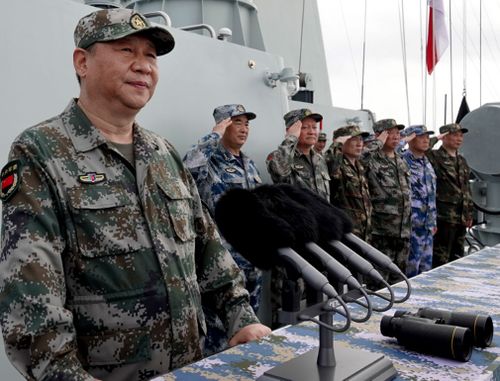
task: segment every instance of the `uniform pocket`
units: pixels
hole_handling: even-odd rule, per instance
[[[79,357],[85,367],[92,366],[114,365],[135,363],[151,360],[151,339],[147,328],[138,327],[140,328],[118,330],[92,335],[78,336]]]
[[[194,221],[192,211],[192,197],[185,184],[180,181],[175,181],[171,180],[158,182],[158,186],[167,198],[166,206],[167,206],[170,222],[172,225],[176,235],[180,240],[184,242],[192,240],[196,237],[193,221]]]
[[[73,188],[68,190],[69,200],[72,210],[79,250],[82,255],[88,257],[99,257],[126,253],[139,250],[142,246],[137,233],[138,218],[142,218],[137,206],[134,206],[128,194],[124,189],[117,186],[101,186],[94,185]]]

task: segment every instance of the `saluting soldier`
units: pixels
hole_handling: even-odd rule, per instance
[[[328,170],[323,155],[313,150],[318,138],[318,124],[323,118],[320,114],[314,113],[308,109],[297,109],[289,112],[284,115],[286,130],[285,138],[276,150],[269,154],[266,161],[267,169],[274,183],[286,183],[310,189],[329,201],[330,195]],[[281,298],[284,281],[287,277],[286,268],[274,266],[272,271],[271,292],[271,300],[273,328],[278,327],[278,310],[282,304]],[[300,292],[304,291],[304,283],[299,281],[298,285]]]
[[[354,125],[350,125],[335,130],[333,136],[334,141],[324,155],[328,167],[331,180],[330,184],[331,196],[331,203],[336,206],[343,209],[353,220],[353,233],[366,241],[370,241],[371,233],[371,221],[372,207],[369,190],[364,168],[359,160],[363,150],[363,138],[368,137],[369,132],[362,132],[358,126]]]
[[[79,20],[74,35],[73,64],[81,85],[79,99],[73,99],[62,113],[22,132],[12,144],[7,165],[2,172],[2,252],[0,258],[0,320],[7,353],[11,362],[28,380],[147,380],[201,358],[206,327],[201,304],[209,303],[225,323],[231,345],[257,338],[270,331],[259,322],[249,304],[241,272],[221,243],[212,219],[203,209],[194,181],[176,151],[166,139],[139,126],[134,118],[152,97],[158,80],[158,57],[174,49],[174,38],[165,27],[153,25],[141,14],[129,9],[117,8],[96,11]]]
[[[284,115],[286,130],[285,138],[276,150],[269,154],[266,161],[267,169],[274,183],[286,183],[301,186],[309,189],[315,192],[327,200],[330,198],[329,177],[326,163],[322,155],[316,152],[313,148],[317,141],[318,137],[318,124],[323,118],[320,114],[311,112],[309,109],[297,109],[289,112]]]
[[[430,162],[425,155],[429,148],[430,140],[429,136],[435,133],[432,131],[428,131],[425,125],[414,125],[405,129],[403,132],[409,147],[401,156],[407,163],[410,169],[411,197],[411,226],[410,251],[406,275],[410,277],[417,275],[432,268],[433,244],[433,237],[436,232],[436,176],[433,168]]]
[[[466,228],[472,226],[472,219],[473,205],[469,181],[470,169],[465,158],[457,152],[463,143],[464,134],[469,131],[456,123],[452,123],[439,127],[440,136],[436,139],[431,139],[431,147],[435,145],[438,139],[442,140],[442,146],[436,150],[428,150],[427,155],[434,168],[437,178],[437,232],[434,238],[433,263],[433,268],[447,263],[464,255],[464,243],[466,232]]]
[[[201,198],[213,217],[216,203],[227,190],[236,188],[253,189],[262,182],[257,168],[253,160],[243,153],[242,148],[247,141],[250,130],[249,121],[256,118],[256,114],[248,111],[240,104],[229,104],[214,108],[213,115],[216,124],[210,133],[200,139],[198,143],[189,150],[184,158],[184,164],[189,169],[195,180]],[[250,294],[250,303],[256,313],[258,312],[261,297],[262,281],[262,272],[255,267],[231,247],[229,243],[223,241],[225,246],[230,252],[238,266],[243,270],[245,277],[245,286]],[[206,342],[206,355],[223,350],[227,345],[227,338],[223,326],[215,314],[205,309],[208,324],[209,332]]]
[[[366,171],[373,208],[372,217],[372,245],[390,257],[393,262],[405,273],[409,254],[411,220],[410,187],[410,176],[409,169],[406,163],[395,151],[400,141],[400,130],[404,129],[403,125],[397,124],[394,119],[384,119],[376,122],[373,129],[377,139],[370,143],[370,147],[363,154],[361,161]],[[391,272],[388,277],[389,283],[397,280]]]
[[[244,153],[242,149],[248,138],[250,131],[250,121],[256,119],[256,114],[248,111],[240,104],[229,104],[214,108],[213,116],[216,123],[211,132],[203,137],[188,151],[183,160],[196,182],[202,200],[207,206],[213,216],[215,209],[215,204],[226,191],[233,188],[240,188],[251,189],[262,183],[258,169],[253,160]]]

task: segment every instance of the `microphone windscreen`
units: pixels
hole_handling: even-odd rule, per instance
[[[277,249],[294,245],[295,239],[291,226],[284,220],[268,212],[260,200],[250,191],[243,189],[232,189],[225,193],[216,204],[214,217],[219,230],[224,237],[234,248],[238,252],[257,268],[267,270],[273,266]]]
[[[314,216],[317,222],[319,235],[321,241],[338,240],[344,235],[344,233],[352,231],[352,221],[343,211],[335,207],[322,197],[310,190],[305,188],[281,183],[278,187],[288,196],[300,204],[305,206]]]
[[[291,198],[275,185],[262,185],[250,191],[256,195],[259,200],[269,212],[286,221],[291,227],[297,245],[302,245],[307,242],[318,240],[318,225],[315,217],[308,207],[302,205]]]

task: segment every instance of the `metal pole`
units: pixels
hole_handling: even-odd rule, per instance
[[[482,104],[482,0],[480,0],[479,6],[480,8],[480,14],[479,18],[480,24],[479,32],[480,34],[479,38],[480,46],[479,48],[480,52],[480,73],[479,71],[480,78],[479,83],[479,87],[480,107]]]
[[[451,117],[453,121],[454,112],[453,93],[454,95],[453,87],[454,89],[453,82],[453,53],[452,32],[452,11],[451,4],[452,4],[451,0],[449,0],[449,29],[450,51],[450,103]]]
[[[444,125],[446,125],[447,115],[447,94],[444,94]],[[451,119],[453,120],[453,115]]]
[[[364,108],[364,89],[365,73],[365,69],[366,47],[366,41],[367,19],[367,0],[365,0],[364,19],[364,32],[363,43],[362,64],[362,73],[361,94],[361,110],[365,109]]]

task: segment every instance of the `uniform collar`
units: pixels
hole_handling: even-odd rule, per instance
[[[408,148],[407,155],[414,161],[425,161],[426,156],[424,155],[421,157],[416,157],[413,152],[409,149]]]
[[[106,139],[96,127],[94,127],[83,111],[77,104],[77,98],[71,100],[69,104],[64,111],[62,115],[63,120],[69,136],[75,148],[78,152],[87,152],[103,144],[108,143]]]
[[[222,144],[222,140],[220,140],[219,143],[219,149],[223,156],[226,161],[235,160],[237,160],[235,156]],[[244,160],[246,159],[246,155],[240,150],[240,157]]]
[[[101,133],[90,121],[82,110],[77,104],[77,99],[73,99],[64,111],[62,115],[68,134],[75,148],[79,152],[88,152],[100,146],[108,143],[106,138]],[[148,159],[152,153],[158,150],[159,148],[156,140],[148,134],[145,134],[143,129],[136,123],[133,124],[133,142],[136,155],[136,161],[139,159]]]

